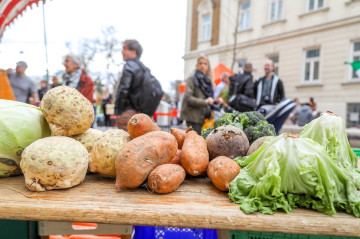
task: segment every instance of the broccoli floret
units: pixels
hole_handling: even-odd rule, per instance
[[[246,134],[250,144],[251,144],[257,139],[264,136],[274,136],[276,135],[274,126],[266,121],[262,121],[257,124],[258,125],[252,126],[250,126],[242,131]]]
[[[249,120],[249,117],[244,113],[239,113],[241,114],[237,114],[234,119],[234,123],[237,123],[242,125],[244,129],[245,128],[248,126],[250,118]]]
[[[205,140],[207,136],[211,133],[214,128],[212,127],[210,127],[201,131],[201,135]]]
[[[247,126],[254,126],[258,124],[259,122],[266,121],[265,117],[259,112],[257,111],[250,111],[248,112],[244,112],[245,115],[246,113],[247,117],[248,115],[249,121]],[[245,126],[244,128],[246,128]]]
[[[222,126],[231,124],[233,122],[234,116],[232,113],[227,113],[223,114],[220,118],[215,121],[215,128]]]
[[[242,130],[243,130],[243,125],[242,124],[237,122],[232,122],[234,123],[229,124],[236,127]]]

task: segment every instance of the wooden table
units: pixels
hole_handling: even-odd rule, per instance
[[[334,216],[330,216],[311,210],[297,209],[288,214],[280,212],[273,215],[265,215],[258,213],[247,215],[240,210],[238,205],[230,202],[226,193],[218,191],[208,179],[200,178],[187,179],[176,192],[163,195],[150,192],[144,187],[133,190],[120,192],[115,190],[113,179],[100,177],[99,175],[87,175],[85,181],[74,188],[35,193],[28,190],[25,185],[23,176],[8,178],[0,178],[0,219],[59,221],[67,221],[92,222],[112,224],[141,225],[200,228],[270,232],[340,236],[353,237],[360,236],[360,219],[344,213],[338,213]]]

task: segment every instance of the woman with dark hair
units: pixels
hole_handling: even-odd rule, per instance
[[[212,77],[210,64],[208,58],[204,56],[200,56],[197,60],[196,69],[194,73],[187,79],[186,84],[186,88],[183,101],[182,103],[180,120],[186,120],[187,127],[191,126],[198,134],[201,134],[201,129],[205,118],[208,117],[211,112],[210,105],[214,104],[214,102],[218,103],[222,103],[220,99],[214,100],[213,95],[213,88],[214,86]]]

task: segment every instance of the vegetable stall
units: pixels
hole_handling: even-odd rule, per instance
[[[101,132],[89,129],[94,117],[91,103],[76,90],[66,86],[60,86],[46,92],[39,108],[16,102],[0,100],[0,174],[0,218],[5,219],[53,221],[73,221],[112,224],[219,229],[221,239],[227,237],[226,230],[254,231],[354,237],[360,235],[360,171],[357,166],[358,158],[351,149],[347,139],[343,119],[329,112],[325,113],[304,127],[300,135],[286,133],[276,136],[273,128],[259,112],[236,112],[224,114],[215,123],[215,128],[203,131],[201,136],[191,130],[172,129],[168,132],[160,130],[146,114],[136,114],[129,119],[128,126],[129,132],[117,129]]]

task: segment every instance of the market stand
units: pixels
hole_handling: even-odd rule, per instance
[[[247,215],[240,210],[238,205],[230,202],[226,193],[217,190],[211,183],[209,179],[201,178],[189,178],[173,193],[162,195],[150,192],[145,187],[121,192],[115,190],[113,179],[100,177],[99,175],[87,175],[84,182],[74,188],[41,192],[31,192],[26,188],[23,176],[4,178],[0,179],[0,219],[7,219],[45,221],[94,222],[99,223],[129,225],[144,225],[174,227],[204,228],[213,229],[287,233],[355,237],[360,236],[360,219],[342,212],[331,216],[311,210],[297,209],[288,214],[280,212],[273,215],[266,215],[259,213]]]

